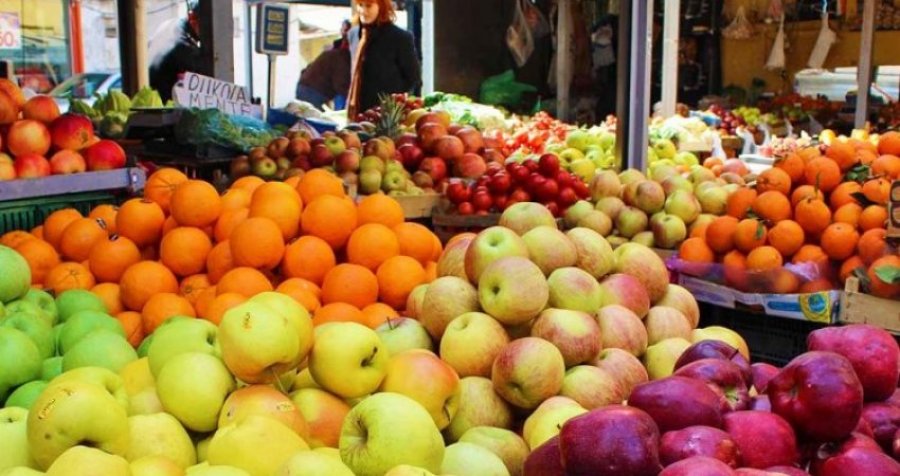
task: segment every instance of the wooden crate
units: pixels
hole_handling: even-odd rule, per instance
[[[900,301],[885,299],[859,292],[859,279],[851,277],[847,281],[844,292],[842,295],[838,321],[842,323],[864,323],[878,326],[900,336]]]
[[[405,196],[393,197],[399,202],[402,207],[404,212],[404,216],[408,219],[426,218],[431,217],[434,209],[440,203],[441,195],[437,193],[414,196]]]

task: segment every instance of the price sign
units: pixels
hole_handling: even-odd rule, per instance
[[[194,107],[202,109],[217,109],[229,115],[239,115],[262,118],[262,110],[260,106],[251,103],[249,90],[247,88],[206,76],[194,73],[186,72],[182,79],[173,89],[174,96],[176,104],[182,107]]]
[[[21,23],[19,14],[15,12],[0,12],[0,50],[13,50],[22,48],[22,40]]]
[[[257,19],[256,53],[271,55],[284,55],[288,54],[289,42],[289,26],[290,12],[288,6],[269,4],[260,4]]]

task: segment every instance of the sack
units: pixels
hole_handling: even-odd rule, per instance
[[[532,31],[524,12],[522,2],[526,2],[529,0],[516,0],[516,9],[514,14],[512,23],[508,28],[506,34],[506,43],[511,52],[517,67],[523,67],[534,50],[534,41]]]
[[[829,28],[828,19],[828,13],[824,12],[822,18],[822,24],[815,44],[808,61],[808,68],[818,69],[822,68],[832,45],[837,41],[837,34]]]
[[[513,70],[508,70],[503,73],[488,78],[481,84],[479,101],[483,104],[492,105],[497,105],[514,106],[519,104],[523,93],[528,92],[536,92],[537,90],[534,86],[522,83],[516,81]]]
[[[779,25],[779,29],[776,35],[773,45],[766,63],[765,68],[769,70],[780,70],[786,68],[785,45],[784,20],[784,16],[782,16]]]
[[[740,6],[732,22],[722,30],[722,35],[724,38],[736,40],[743,40],[750,39],[754,33],[754,28],[747,18],[745,11],[743,6]]]

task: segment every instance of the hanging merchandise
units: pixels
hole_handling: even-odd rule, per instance
[[[769,70],[780,70],[786,68],[785,42],[784,21],[784,15],[782,14],[779,21],[779,28],[774,41],[773,45],[766,63],[765,68]]]
[[[735,40],[743,40],[750,39],[754,33],[754,28],[747,18],[744,7],[739,7],[735,16],[731,23],[722,30],[722,36],[725,38]]]
[[[817,39],[807,64],[809,68],[818,69],[822,68],[832,45],[837,41],[837,35],[829,26],[829,13],[824,9],[822,16],[822,25]]]
[[[533,34],[524,10],[523,5],[529,0],[516,0],[516,6],[512,24],[508,27],[506,35],[506,42],[518,67],[523,67],[534,50],[534,41]]]

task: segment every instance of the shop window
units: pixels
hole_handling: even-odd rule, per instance
[[[67,0],[0,0],[0,60],[12,61],[20,86],[39,92],[47,92],[72,74],[69,49],[70,37],[68,27]]]

